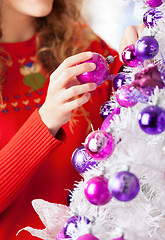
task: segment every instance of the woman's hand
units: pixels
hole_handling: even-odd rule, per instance
[[[141,23],[136,26],[128,26],[125,30],[122,37],[120,42],[119,49],[120,58],[122,61],[122,53],[125,47],[126,47],[132,44],[136,44],[135,43],[138,39],[143,30],[144,30],[145,26],[143,23]]]
[[[88,101],[90,97],[90,93],[88,92],[95,90],[97,86],[95,83],[80,84],[76,77],[76,76],[85,72],[91,71],[95,69],[96,65],[93,63],[82,63],[92,57],[92,52],[85,52],[70,57],[64,60],[58,68],[51,74],[50,79],[47,95],[45,102],[39,110],[40,115],[42,120],[48,128],[50,132],[54,135],[56,134],[61,126],[70,120],[71,116],[71,113],[74,109],[79,107]]]

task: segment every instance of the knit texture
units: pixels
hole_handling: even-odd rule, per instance
[[[0,135],[0,212],[0,239],[5,240],[27,240],[36,239],[23,230],[16,238],[17,231],[22,228],[29,225],[35,228],[43,228],[41,221],[35,213],[31,205],[31,201],[38,198],[57,203],[67,204],[67,198],[69,191],[73,189],[75,181],[79,181],[81,177],[72,166],[71,161],[72,152],[83,143],[87,135],[92,131],[91,126],[96,130],[101,126],[102,120],[99,114],[99,110],[102,104],[109,99],[112,89],[112,82],[108,80],[94,91],[88,103],[73,111],[70,121],[62,127],[64,129],[58,133],[58,139],[52,136],[42,121],[38,112],[39,107],[42,106],[46,96],[49,79],[35,56],[35,36],[26,42],[17,43],[1,44],[4,50],[4,55],[7,67],[7,79],[4,84],[3,89],[3,101],[2,110],[0,114],[0,124],[1,128]],[[110,54],[114,56],[118,54],[110,48],[101,40],[92,42],[89,50],[100,53],[105,56]],[[121,64],[118,57],[110,66],[111,74],[117,72]],[[65,139],[61,140],[61,132],[65,132]]]

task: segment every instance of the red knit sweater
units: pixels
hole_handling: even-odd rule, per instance
[[[0,114],[0,217],[0,240],[23,240],[38,239],[33,237],[27,232],[23,231],[16,237],[17,231],[26,226],[30,226],[36,228],[43,228],[42,223],[33,209],[31,203],[33,199],[41,198],[50,202],[67,204],[68,189],[72,189],[75,180],[80,180],[80,176],[74,169],[71,163],[71,156],[74,150],[83,143],[88,133],[91,132],[91,123],[96,131],[101,125],[102,120],[99,114],[100,107],[105,101],[109,100],[109,96],[111,92],[111,82],[107,81],[93,92],[90,101],[83,106],[73,112],[71,120],[62,127],[65,132],[65,139],[60,141],[51,135],[47,128],[41,120],[37,109],[43,104],[46,94],[49,79],[45,75],[40,64],[35,60],[35,37],[25,42],[17,43],[1,44],[5,51],[4,55],[7,66],[7,79],[4,84],[3,89],[3,105]],[[106,56],[110,54],[114,56],[117,55],[115,51],[111,49],[101,40],[95,41],[91,44],[90,50]],[[111,73],[117,73],[120,63],[118,58],[115,58],[115,62],[110,65]]]

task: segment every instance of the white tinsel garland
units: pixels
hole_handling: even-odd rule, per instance
[[[75,240],[86,233],[91,232],[100,240],[109,240],[121,237],[123,234],[125,240],[165,240],[165,131],[157,135],[153,135],[147,134],[140,128],[138,120],[138,115],[145,107],[157,105],[165,110],[165,88],[161,89],[156,87],[153,93],[148,97],[148,101],[138,102],[133,108],[128,108],[120,107],[120,115],[115,114],[107,131],[112,134],[115,141],[115,149],[112,155],[107,159],[99,162],[98,166],[92,168],[84,173],[82,181],[75,184],[75,188],[72,194],[72,198],[69,215],[72,216],[76,214],[88,218],[91,222],[82,221],[78,222],[77,228],[73,234],[71,239]],[[105,178],[110,179],[116,173],[122,171],[128,170],[139,178],[140,188],[139,194],[133,200],[126,202],[121,202],[114,198],[106,204],[102,206],[93,205],[85,198],[84,188],[87,181],[93,177],[104,175]],[[140,37],[145,36],[154,36],[159,43],[159,53],[150,63],[146,61],[146,66],[156,63],[163,64],[163,55],[165,58],[165,15],[158,21],[157,25],[154,29],[146,28],[143,32]],[[132,82],[140,68],[132,68],[128,67],[124,69],[127,73],[127,83]],[[157,9],[165,13],[165,3]],[[142,0],[135,0],[138,2],[142,2]],[[46,225],[46,230],[50,228]],[[112,98],[115,100],[115,94]],[[146,10],[149,9],[145,6]]]

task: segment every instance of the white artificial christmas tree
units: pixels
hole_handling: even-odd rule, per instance
[[[165,240],[165,59],[165,4],[160,0],[141,0],[144,4],[147,13],[144,20],[146,27],[136,44],[133,47],[135,55],[129,59],[127,54],[123,55],[123,61],[128,64],[123,71],[125,78],[125,82],[114,94],[109,102],[113,104],[113,108],[121,110],[112,116],[107,124],[100,126],[101,130],[93,131],[94,134],[98,134],[96,139],[90,135],[84,140],[85,150],[90,156],[96,156],[94,160],[98,163],[82,173],[83,179],[81,182],[77,183],[72,194],[70,208],[50,203],[41,202],[37,208],[42,221],[44,214],[44,223],[47,229],[41,230],[37,230],[30,228],[24,228],[34,235],[46,240],[56,239],[57,240],[67,239],[78,240]],[[103,133],[105,132],[114,139],[113,146],[108,157],[104,158],[106,145],[109,140]],[[58,222],[62,214],[68,219],[62,222],[60,234],[57,235],[59,228]],[[124,53],[129,53],[133,51],[130,46]],[[159,44],[157,48],[154,41]],[[58,224],[58,228],[54,225]]]

